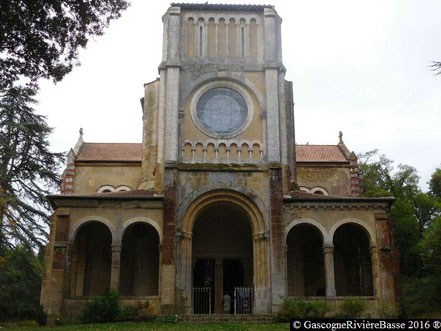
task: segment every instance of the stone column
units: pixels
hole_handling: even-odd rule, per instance
[[[245,57],[249,57],[250,53],[250,25],[249,23],[245,23],[244,32],[244,55]]]
[[[71,276],[75,278],[75,291],[72,293],[76,296],[83,296],[84,294],[84,278],[86,266],[86,255],[85,251],[86,245],[84,236],[80,237],[82,238],[79,238],[77,250],[77,261],[74,275]]]
[[[111,273],[111,277],[110,284],[111,287],[117,290],[119,290],[120,275],[121,249],[121,242],[114,242],[111,247],[112,251]]]
[[[379,264],[378,257],[378,250],[376,246],[372,245],[370,248],[371,261],[372,267],[372,271],[373,291],[373,295],[377,297],[380,297],[380,293],[381,283],[379,275],[380,275],[379,271],[378,262]]]
[[[179,257],[178,255],[179,262],[177,266],[176,287],[177,293],[177,313],[190,314],[193,312],[192,301],[192,272],[193,268],[192,259],[192,233],[182,232],[177,234],[177,238],[179,247]]]
[[[325,273],[326,292],[326,296],[327,298],[331,298],[336,296],[335,280],[334,263],[334,246],[331,244],[327,244],[323,246],[324,263]]]
[[[240,20],[239,22],[235,22],[236,26],[235,31],[236,29],[236,57],[238,58],[242,56],[241,53],[241,35]]]
[[[215,313],[218,314],[222,314],[223,312],[223,307],[222,303],[223,295],[223,259],[221,258],[216,258],[215,263],[215,296],[214,300],[215,308]]]
[[[253,243],[254,241],[253,250],[253,276],[255,300],[254,301],[254,312],[257,314],[269,314],[270,296],[269,287],[268,252],[267,254],[268,239],[264,233],[253,234]]]
[[[219,25],[218,21],[215,21],[215,58],[219,57],[219,29],[218,25]]]

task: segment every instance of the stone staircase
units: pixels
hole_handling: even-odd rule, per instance
[[[247,314],[236,315],[232,314],[189,314],[185,315],[177,315],[177,322],[203,323],[234,322],[247,322],[270,323],[275,321],[272,315],[267,315],[259,314],[261,315]]]

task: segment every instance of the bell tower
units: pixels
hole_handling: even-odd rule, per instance
[[[235,194],[245,195],[258,209],[263,221],[261,227],[252,229],[252,242],[255,252],[247,263],[239,253],[231,256],[249,270],[243,279],[248,279],[255,292],[255,312],[267,313],[285,295],[284,278],[283,236],[281,215],[283,194],[288,194],[295,179],[295,153],[292,84],[285,80],[285,69],[282,62],[281,35],[282,20],[273,7],[264,5],[237,5],[185,4],[173,3],[163,17],[163,36],[162,61],[159,67],[160,79],[145,85],[144,112],[144,129],[141,189],[151,190],[155,195],[164,195],[164,234],[162,258],[162,310],[176,306],[186,312],[191,312],[191,280],[195,277],[191,266],[198,261],[199,265],[204,265],[192,251],[193,228],[184,231],[186,208],[199,197],[223,190],[234,198]],[[214,254],[211,258],[218,265],[227,257]],[[219,300],[222,287],[218,277],[216,300]],[[212,272],[219,275],[221,271]]]

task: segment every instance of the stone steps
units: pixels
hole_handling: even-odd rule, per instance
[[[204,314],[190,314],[186,315],[177,315],[177,321],[180,322],[205,323],[216,322],[249,322],[270,323],[275,321],[272,315],[257,315],[249,314],[245,315],[223,314],[210,314],[212,315]]]

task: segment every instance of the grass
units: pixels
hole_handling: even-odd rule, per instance
[[[251,331],[258,330],[289,330],[289,323],[273,323],[269,324],[257,323],[244,323],[236,322],[214,323],[166,323],[148,322],[144,323],[124,322],[118,323],[86,324],[75,324],[62,326],[44,327],[29,327],[25,326],[19,327],[8,327],[8,325],[2,324],[0,322],[0,326],[5,327],[5,330],[18,330],[22,331],[27,330],[44,331],[48,330],[59,331],[69,331],[73,330],[90,331],[95,330],[99,331],[104,330],[108,331],[123,330],[184,330],[213,331],[220,330],[229,330],[233,331],[240,330],[247,330]]]

